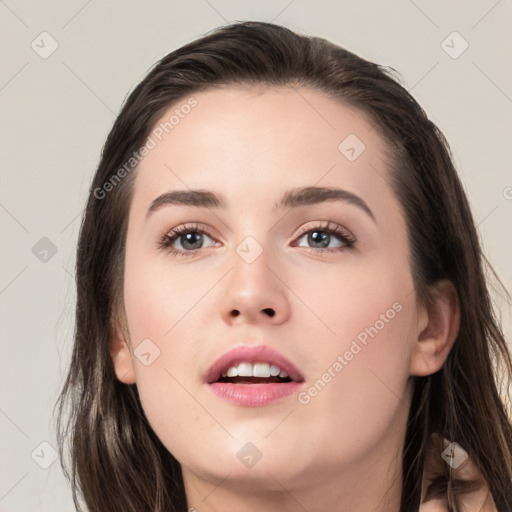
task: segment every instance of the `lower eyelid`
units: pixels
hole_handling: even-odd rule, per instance
[[[305,248],[312,251],[328,253],[339,252],[340,249],[352,247],[356,240],[354,236],[349,231],[341,230],[341,232],[331,227],[329,222],[327,225],[309,227],[293,238],[294,246]],[[162,250],[167,250],[172,253],[183,255],[192,255],[203,249],[214,247],[219,244],[215,237],[198,224],[184,227],[186,229],[180,228],[174,233],[171,232],[164,235],[159,245]],[[320,248],[299,246],[298,242],[306,235],[314,231],[321,231],[337,238],[343,245],[332,247]],[[172,246],[181,236],[191,232],[195,232],[206,236],[212,240],[212,244],[208,246],[190,250],[176,249]]]

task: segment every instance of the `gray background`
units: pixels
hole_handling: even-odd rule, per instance
[[[103,144],[124,98],[156,61],[170,51],[224,23],[242,20],[273,21],[308,34],[325,37],[368,59],[398,69],[405,84],[449,139],[458,169],[467,191],[486,253],[507,288],[511,290],[512,204],[512,35],[512,0],[452,1],[271,1],[193,0],[188,2],[72,0],[68,2],[0,0],[1,67],[0,71],[1,151],[0,223],[3,235],[0,283],[1,326],[0,389],[0,511],[73,511],[70,491],[57,461],[52,463],[52,447],[56,447],[52,411],[69,358],[73,332],[74,284],[74,252],[87,190]],[[506,335],[511,333],[510,310],[500,303]],[[55,52],[48,56],[53,39],[59,44]]]

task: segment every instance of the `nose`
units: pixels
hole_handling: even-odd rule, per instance
[[[255,260],[249,263],[236,252],[233,256],[233,267],[227,278],[228,282],[223,295],[221,305],[221,314],[225,322],[229,324],[245,323],[280,324],[284,323],[290,316],[290,308],[288,292],[285,281],[276,268],[271,268],[268,253],[265,249]]]

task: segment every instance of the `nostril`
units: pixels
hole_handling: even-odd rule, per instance
[[[275,314],[274,310],[270,308],[266,308],[262,310],[271,317],[273,317]]]

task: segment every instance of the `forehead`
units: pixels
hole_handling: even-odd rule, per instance
[[[320,184],[324,186],[343,186],[350,189],[374,189],[387,185],[382,178],[386,173],[386,146],[368,116],[361,111],[314,89],[286,87],[222,86],[197,93],[183,98],[170,107],[153,126],[150,136],[153,147],[139,164],[135,184],[135,194],[147,203],[165,189],[201,188],[222,191],[223,196],[238,195],[244,189],[246,193]]]

